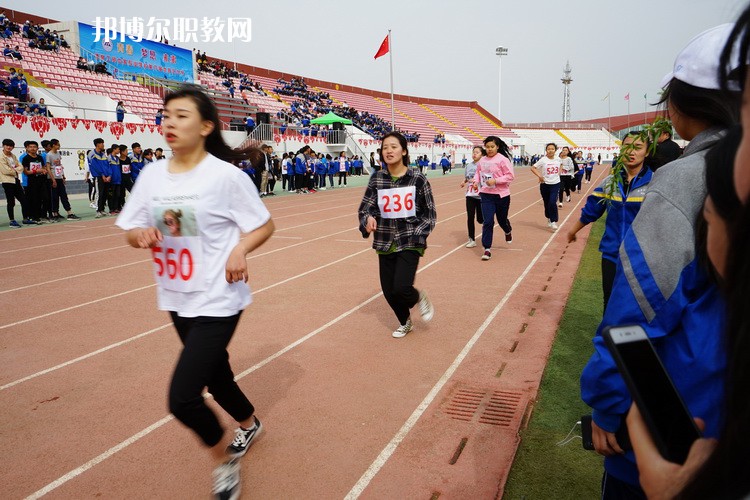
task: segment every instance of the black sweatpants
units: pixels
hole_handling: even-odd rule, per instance
[[[106,205],[108,196],[110,192],[111,183],[104,180],[103,176],[98,176],[97,180],[98,202],[97,211],[103,213]]]
[[[254,408],[235,381],[229,362],[227,347],[233,335],[241,313],[228,317],[209,317],[183,318],[174,312],[170,312],[175,327],[184,346],[175,368],[169,391],[169,409],[176,418],[195,432],[208,447],[214,446],[221,441],[224,431],[215,414],[206,404],[202,394],[204,388],[208,389],[214,399],[237,423],[247,419],[254,414]]]
[[[59,215],[59,210],[60,202],[62,202],[63,207],[67,213],[71,213],[71,205],[70,205],[66,189],[65,182],[61,179],[56,179],[55,182],[56,186],[51,188],[52,204],[52,212]]]
[[[559,191],[558,200],[561,204],[563,201],[563,190],[568,198],[571,194],[571,187],[573,187],[573,176],[561,175],[560,177],[561,181],[561,185]]]
[[[20,180],[16,179],[14,183],[2,183],[7,203],[7,207],[6,205],[9,220],[15,220],[14,213],[15,201],[18,200],[21,206],[22,215],[24,220],[29,218],[28,208],[22,186]]]
[[[404,325],[409,318],[411,309],[419,300],[419,293],[413,285],[420,257],[419,253],[412,250],[405,250],[385,255],[379,255],[379,264],[381,288],[388,303],[396,315],[400,325]]]
[[[602,268],[602,283],[604,307],[606,309],[611,294],[616,273],[616,263],[602,257],[601,270]]]
[[[476,221],[481,225],[484,221],[480,198],[476,198],[471,196],[466,196],[467,226],[469,240],[475,240],[475,226],[474,219],[476,215]]]

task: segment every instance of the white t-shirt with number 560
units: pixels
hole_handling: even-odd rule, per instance
[[[162,310],[174,311],[183,317],[211,316],[224,317],[236,314],[252,302],[249,286],[245,282],[227,283],[225,276],[227,259],[243,233],[248,233],[262,226],[271,218],[249,177],[238,168],[209,154],[194,169],[185,173],[175,174],[168,172],[168,160],[157,161],[142,171],[133,190],[116,222],[117,226],[125,230],[137,228],[157,227],[165,237],[159,246],[152,249],[153,270],[157,285],[158,308]]]

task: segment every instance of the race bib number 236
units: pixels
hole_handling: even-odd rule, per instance
[[[378,204],[382,218],[390,219],[412,217],[416,216],[415,195],[415,186],[408,186],[404,187],[378,190]]]

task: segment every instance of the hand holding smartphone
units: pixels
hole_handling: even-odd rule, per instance
[[[683,464],[694,441],[701,436],[699,431],[643,328],[636,325],[605,328],[602,334],[605,341],[657,447],[664,458],[674,463]]]

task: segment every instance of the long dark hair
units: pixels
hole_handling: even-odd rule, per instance
[[[205,151],[220,159],[229,162],[245,160],[249,160],[255,169],[264,163],[264,154],[256,145],[251,145],[243,149],[235,149],[226,144],[221,134],[221,124],[215,104],[207,94],[197,85],[186,84],[181,86],[175,91],[168,93],[164,99],[164,108],[172,100],[179,98],[190,98],[196,105],[202,119],[213,123],[213,129],[205,140]]]
[[[705,158],[706,168],[704,176],[708,194],[713,201],[716,213],[719,217],[727,222],[727,226],[731,228],[737,218],[741,208],[741,203],[734,189],[733,177],[735,156],[742,138],[742,129],[741,125],[735,125],[728,130],[726,135],[710,149]],[[709,272],[717,283],[722,284],[723,280],[718,274],[708,258],[707,245],[707,236],[708,226],[701,211],[697,214],[696,227],[696,256],[701,266]]]
[[[405,138],[402,134],[398,132],[392,131],[382,137],[381,142],[381,148],[379,148],[380,154],[380,160],[384,162],[382,151],[382,145],[385,139],[389,137],[393,137],[398,140],[402,148],[406,153],[402,158],[404,165],[408,167],[410,165],[410,161],[408,149],[408,144]]]
[[[512,158],[509,147],[503,140],[496,136],[488,136],[483,142],[484,146],[489,142],[494,142],[498,148],[498,152],[510,160],[512,160]]]
[[[678,497],[684,499],[700,499],[709,498],[734,499],[745,498],[750,492],[750,475],[747,470],[747,451],[750,446],[750,435],[747,431],[747,424],[750,420],[750,398],[746,392],[750,384],[750,316],[747,311],[747,298],[750,294],[750,245],[750,204],[745,204],[731,230],[731,245],[727,261],[726,274],[727,278],[726,295],[728,317],[725,338],[725,349],[728,357],[723,411],[724,423],[716,448]]]
[[[704,122],[710,127],[717,126],[723,128],[727,128],[739,121],[739,112],[741,97],[740,92],[728,90],[714,90],[697,87],[673,78],[664,89],[661,98],[656,104],[665,106],[668,102],[681,113],[687,116]]]

